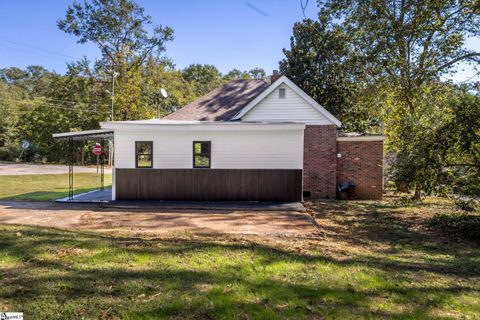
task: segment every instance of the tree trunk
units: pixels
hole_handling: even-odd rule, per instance
[[[398,192],[402,192],[406,193],[409,192],[409,188],[407,187],[406,183],[401,182],[397,184],[397,190]]]
[[[421,188],[420,184],[417,183],[415,186],[415,190],[413,198],[413,200],[421,200]]]

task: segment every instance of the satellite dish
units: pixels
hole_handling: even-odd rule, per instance
[[[168,95],[167,91],[163,88],[161,88],[160,90],[160,94],[164,97],[162,98],[167,98],[168,96]]]

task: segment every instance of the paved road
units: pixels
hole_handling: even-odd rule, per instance
[[[34,164],[16,163],[0,162],[0,175],[18,175],[41,174],[64,174],[68,173],[68,165],[54,165]],[[96,167],[88,167],[74,166],[74,173],[87,172],[96,173]],[[111,174],[111,170],[105,167],[105,173]]]
[[[17,224],[107,232],[115,231],[122,232],[152,234],[164,234],[184,232],[199,234],[243,234],[267,237],[286,237],[317,238],[319,234],[317,229],[313,224],[307,213],[293,212],[240,211],[216,210],[148,210],[136,211],[111,208],[102,208],[97,205],[76,204],[72,203],[65,204],[48,202],[30,202],[0,201],[0,224]]]

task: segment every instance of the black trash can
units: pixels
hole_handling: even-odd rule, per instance
[[[352,181],[347,181],[349,182],[344,182],[337,184],[337,199],[344,200],[355,199],[355,183]]]

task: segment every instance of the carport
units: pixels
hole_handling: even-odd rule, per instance
[[[106,192],[104,185],[104,172],[105,154],[104,150],[105,140],[113,140],[114,135],[112,130],[102,129],[91,130],[75,132],[57,133],[53,134],[53,138],[59,140],[67,140],[69,153],[68,155],[69,175],[69,189],[68,198],[62,199],[62,201],[73,202],[86,202],[91,201],[96,202],[100,202],[104,200],[109,201],[111,200],[111,192]],[[97,190],[75,196],[74,193],[74,143],[77,141],[96,141],[102,146],[102,152],[100,155],[100,183],[99,190]]]

